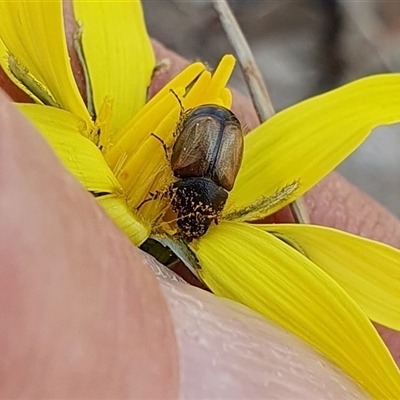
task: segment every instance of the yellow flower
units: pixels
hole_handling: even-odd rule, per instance
[[[303,194],[335,167],[363,141],[375,126],[400,121],[400,74],[389,74],[364,79],[296,105],[276,115],[246,136],[243,164],[219,224],[212,226],[207,234],[189,244],[202,266],[198,273],[214,293],[240,302],[256,310],[304,339],[336,363],[375,397],[400,398],[400,374],[387,349],[368,319],[400,330],[400,251],[385,245],[328,228],[292,224],[260,225],[244,223],[271,214]],[[149,202],[137,212],[137,207],[155,190],[164,190],[173,178],[161,144],[150,133],[156,134],[169,146],[173,140],[173,132],[179,119],[180,108],[170,89],[179,94],[185,109],[211,102],[230,108],[231,94],[225,86],[234,65],[234,57],[226,56],[213,75],[200,63],[192,64],[145,105],[146,93],[154,67],[154,57],[146,32],[139,2],[111,2],[73,1],[74,12],[80,28],[76,33],[77,48],[86,65],[87,103],[80,94],[71,70],[64,31],[61,1],[39,2],[16,2],[11,0],[0,2],[1,64],[12,79],[38,103],[18,106],[43,133],[67,167],[137,245],[153,234],[179,252],[183,247],[177,239],[170,240],[171,227],[165,213],[166,199]]]
[[[182,95],[190,88],[183,101],[184,107],[192,107],[204,103],[215,103],[231,107],[231,93],[225,86],[234,66],[233,56],[225,57],[215,74],[211,75],[202,63],[193,63],[145,105],[147,91],[154,69],[154,57],[152,47],[145,28],[140,1],[118,2],[74,1],[73,6],[75,16],[79,26],[75,33],[75,41],[78,52],[84,56],[87,90],[87,105],[80,94],[72,73],[65,35],[61,1],[39,2],[15,2],[10,0],[0,3],[1,24],[0,41],[1,65],[12,80],[38,104],[23,104],[18,106],[42,132],[66,166],[88,190],[95,194],[99,203],[125,232],[135,244],[139,245],[148,238],[156,214],[160,213],[160,207],[148,207],[137,213],[136,208],[147,196],[167,168],[167,162],[159,142],[149,135],[153,133],[165,137],[165,132],[170,132],[170,140],[180,113],[179,104],[170,89]]]

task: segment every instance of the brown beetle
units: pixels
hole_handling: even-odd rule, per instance
[[[200,105],[186,113],[178,127],[177,137],[173,147],[170,161],[173,173],[178,180],[171,185],[169,192],[172,208],[178,216],[177,224],[180,230],[180,235],[188,241],[200,237],[206,233],[212,221],[217,222],[228,196],[228,192],[232,189],[241,164],[244,144],[242,128],[237,118],[230,110],[218,105]]]

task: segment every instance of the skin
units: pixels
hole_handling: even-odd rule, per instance
[[[3,233],[0,245],[0,398],[196,398],[352,398],[365,395],[353,382],[307,345],[244,307],[188,285],[131,245],[125,236],[99,208],[94,200],[63,167],[44,140],[13,106],[5,95],[0,94],[0,224]],[[331,174],[305,197],[313,223],[332,226],[398,246],[400,242],[400,223],[387,211],[338,175]],[[171,65],[156,74],[149,94],[154,93],[184,66],[185,61],[154,42],[157,59],[168,58]],[[248,102],[236,95],[234,109],[242,121],[251,127],[255,122],[255,115]],[[400,358],[399,334],[382,328],[381,333],[398,362]],[[23,100],[24,96],[0,74],[1,87],[15,100]],[[287,209],[272,217],[277,222],[289,221],[291,217]],[[76,81],[83,85],[78,73]]]

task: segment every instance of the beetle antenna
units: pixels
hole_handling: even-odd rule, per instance
[[[185,118],[185,110],[183,106],[183,104],[180,98],[176,92],[172,89],[170,89],[170,91],[174,96],[178,102],[180,107],[180,113],[178,122],[176,127],[174,131],[174,137],[175,137],[180,133],[182,129],[182,125]]]
[[[181,113],[181,117],[184,113],[184,108],[181,100],[177,93],[172,89],[170,89],[170,91],[174,96],[177,100],[179,104],[181,110],[180,115]]]
[[[169,160],[169,156],[168,149],[167,145],[165,143],[162,138],[161,138],[155,134],[153,133],[150,134],[150,135],[157,139],[161,144],[164,150],[165,155],[167,159],[168,160]]]

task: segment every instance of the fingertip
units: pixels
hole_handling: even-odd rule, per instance
[[[1,66],[0,69],[0,87],[13,101],[18,102],[23,102],[27,103],[31,102],[31,101],[30,97],[14,84],[7,75],[2,68]]]
[[[79,28],[79,26],[75,18],[73,7],[73,2],[70,0],[63,0],[64,25],[66,38],[69,57],[76,84],[77,84],[79,91],[85,103],[86,103],[87,99],[86,87],[86,83],[82,65],[80,61],[74,44],[75,36]]]
[[[305,195],[305,199],[309,212],[312,223],[332,227],[375,240],[400,248],[400,220],[397,218],[381,205],[337,173],[333,172],[327,176],[314,187]]]
[[[298,338],[270,322],[243,306],[228,300],[219,298],[202,290],[177,282],[162,280],[162,289],[167,299],[172,315],[179,348],[181,375],[181,398],[274,398],[278,399],[299,398],[367,398],[366,393],[339,369]]]
[[[96,204],[94,200],[63,167],[48,145],[34,128],[15,108],[4,95],[0,94],[0,224],[2,231],[0,246],[0,372],[2,376],[0,397],[77,398],[144,398],[177,397],[179,380],[176,341],[169,311],[158,283],[139,252]]]

